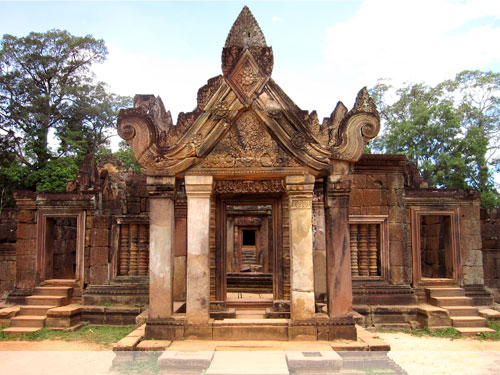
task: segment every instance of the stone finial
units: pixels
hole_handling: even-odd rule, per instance
[[[267,47],[264,35],[256,20],[247,6],[244,7],[234,23],[226,40],[225,44],[225,48],[236,47],[244,48],[251,47]]]

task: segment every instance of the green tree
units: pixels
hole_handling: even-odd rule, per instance
[[[125,170],[131,169],[137,173],[141,175],[141,168],[139,164],[136,160],[132,152],[131,148],[127,145],[125,141],[120,141],[119,146],[119,150],[113,153],[122,163]]]
[[[372,151],[404,154],[417,165],[423,177],[429,182],[431,187],[457,188],[461,189],[474,188],[480,192],[484,206],[494,206],[500,204],[500,198],[493,181],[493,172],[498,164],[494,157],[499,147],[499,112],[500,75],[495,73],[473,72],[466,71],[458,74],[454,80],[449,80],[432,87],[422,84],[405,84],[402,88],[394,89],[385,81],[381,80],[371,91],[373,96],[379,107],[384,126],[383,134],[372,144]],[[391,96],[396,99],[390,100]]]
[[[27,178],[23,178],[20,188],[42,191],[63,189],[67,180],[73,177],[79,161],[88,153],[96,154],[100,148],[108,145],[108,139],[112,134],[118,109],[130,105],[130,98],[121,97],[108,93],[105,84],[101,82],[96,83],[91,68],[93,64],[103,62],[107,54],[107,50],[102,40],[97,40],[90,36],[80,37],[74,36],[66,31],[52,30],[45,33],[30,33],[27,37],[3,36],[0,52],[0,133],[5,137],[9,134],[14,135],[12,151],[16,162],[22,167]]]

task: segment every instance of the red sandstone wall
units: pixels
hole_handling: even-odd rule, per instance
[[[481,209],[481,227],[482,245],[484,280],[485,286],[489,288],[492,293],[496,303],[500,303],[500,209]]]
[[[17,209],[3,209],[0,218],[0,299],[7,292],[13,290],[15,286],[16,270],[16,253],[15,246],[17,222]]]
[[[353,174],[353,177],[350,200],[350,215],[388,215],[389,243],[389,260],[388,281],[392,284],[398,285],[403,284],[409,284],[411,281],[411,255],[406,254],[408,247],[406,228],[406,216],[404,204],[404,177],[402,173],[398,173],[383,171],[378,172],[375,170],[368,171],[360,170]]]

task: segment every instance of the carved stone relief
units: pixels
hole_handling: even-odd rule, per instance
[[[215,148],[202,162],[198,168],[243,168],[254,167],[255,168],[300,166],[300,164],[283,151],[264,128],[253,112],[247,111],[240,116],[224,138]]]

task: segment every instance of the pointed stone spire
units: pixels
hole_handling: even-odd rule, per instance
[[[247,6],[244,7],[234,23],[226,40],[225,44],[225,48],[236,47],[244,48],[257,47],[267,47],[264,35],[256,20]]]

